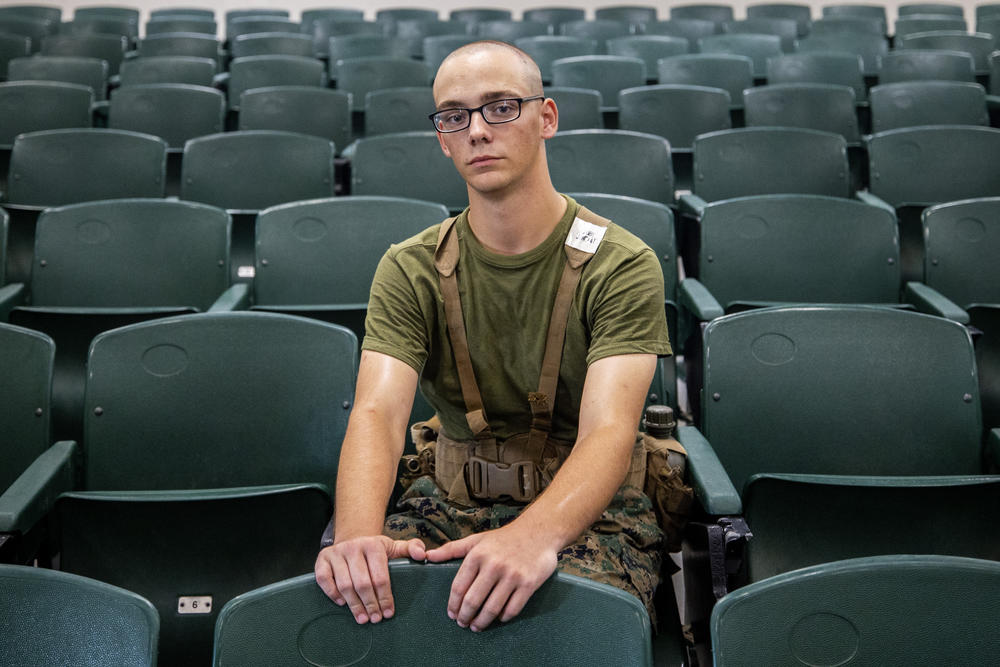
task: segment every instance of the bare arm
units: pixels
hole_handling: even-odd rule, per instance
[[[358,623],[376,622],[395,614],[388,573],[388,560],[401,557],[424,559],[424,545],[418,540],[392,540],[382,534],[386,506],[392,491],[417,383],[417,373],[410,366],[390,356],[375,352],[363,351],[361,358],[354,405],[341,451],[336,488],[335,519],[335,543],[319,552],[315,567],[316,581],[326,594],[338,604],[347,604]]]
[[[498,617],[505,622],[517,615],[534,592],[555,570],[558,552],[575,541],[603,512],[624,480],[628,469],[642,407],[655,367],[655,355],[637,354],[608,357],[593,363],[588,370],[582,397],[577,443],[546,491],[513,522],[505,527],[464,538],[427,552],[427,558],[435,562],[465,557],[453,583],[447,613],[463,627],[483,630]]]

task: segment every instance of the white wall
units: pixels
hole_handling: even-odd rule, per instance
[[[669,18],[669,6],[699,2],[726,4],[726,0],[681,0],[677,2],[651,2],[640,0],[629,0],[618,2],[611,0],[516,0],[471,2],[467,0],[389,0],[380,3],[310,0],[284,0],[279,2],[263,0],[177,0],[171,2],[164,0],[82,0],[75,2],[50,2],[39,0],[40,4],[51,4],[63,7],[65,20],[71,18],[72,11],[76,6],[111,5],[124,5],[138,8],[143,11],[142,22],[146,20],[149,10],[169,6],[193,6],[214,8],[220,20],[226,10],[260,7],[279,7],[289,9],[293,20],[297,20],[302,9],[339,6],[366,10],[366,18],[374,18],[375,11],[380,8],[405,7],[437,8],[444,19],[450,10],[471,7],[501,7],[512,10],[518,19],[524,9],[547,6],[569,6],[584,7],[588,12],[588,17],[592,17],[594,8],[615,5],[644,5],[657,7],[661,18]],[[974,27],[975,5],[998,0],[912,0],[880,2],[876,0],[864,0],[861,4],[883,4],[887,9],[890,22],[894,21],[897,5],[913,2],[948,2],[962,5],[965,9],[965,17],[970,29]],[[829,4],[841,4],[852,0],[827,0],[806,2],[802,0],[772,0],[812,5],[814,18],[820,16],[822,6]],[[745,17],[745,6],[752,4],[759,4],[765,0],[729,0],[738,18]],[[25,4],[27,0],[0,0],[0,4]]]

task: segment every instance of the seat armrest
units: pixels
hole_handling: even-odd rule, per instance
[[[946,318],[962,324],[968,324],[970,320],[969,314],[959,306],[936,290],[923,283],[909,280],[904,287],[904,301],[916,307],[918,311]]]
[[[993,428],[988,431],[987,438],[986,454],[989,465],[996,469],[1000,469],[1000,428]]]
[[[689,310],[700,322],[708,322],[725,314],[724,309],[707,288],[698,280],[694,278],[686,278],[678,285],[678,300],[680,305]]]
[[[75,489],[80,451],[75,441],[61,441],[55,443],[31,464],[0,497],[0,533],[24,533],[36,525],[50,510],[61,493]]]
[[[25,293],[25,285],[22,283],[11,283],[0,287],[0,322],[8,322],[11,310],[17,306],[23,304]]]
[[[246,310],[250,305],[250,292],[248,283],[237,283],[229,287],[212,305],[207,312],[225,312],[237,310]]]
[[[107,123],[109,114],[109,101],[99,101],[92,104],[91,111],[94,127],[107,127]]]
[[[856,198],[860,201],[864,203],[882,208],[890,212],[896,217],[896,209],[889,203],[877,196],[865,191],[860,191],[855,193]]]
[[[678,207],[680,214],[700,218],[707,204],[702,198],[692,194],[684,194],[679,198]]]
[[[728,475],[711,446],[696,427],[678,427],[677,437],[687,452],[688,460],[689,481],[706,513],[713,516],[738,515],[742,513],[742,505],[740,497]]]

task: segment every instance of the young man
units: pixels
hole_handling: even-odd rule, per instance
[[[623,485],[635,452],[636,429],[658,355],[670,354],[663,304],[663,278],[653,252],[634,236],[584,210],[552,187],[544,144],[559,127],[556,103],[544,97],[538,67],[520,50],[500,42],[476,42],[451,53],[438,70],[433,89],[437,111],[432,117],[442,149],[468,184],[469,208],[451,224],[436,226],[392,248],[384,255],[373,284],[354,407],[342,449],[337,483],[334,545],[321,550],[315,567],[318,584],[337,604],[348,604],[358,623],[379,622],[395,613],[387,562],[400,557],[439,562],[463,557],[445,612],[460,625],[476,631],[517,616],[531,595],[557,568],[616,585],[639,596],[650,610],[660,566],[662,536],[648,500],[634,485]],[[416,479],[398,504],[399,513],[385,518],[417,382],[441,420],[436,476]],[[579,283],[556,295],[573,267]],[[565,342],[547,343],[554,330]],[[535,454],[526,464],[524,450]]]

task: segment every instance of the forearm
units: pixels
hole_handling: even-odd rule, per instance
[[[624,431],[618,427],[610,426],[592,431],[587,437],[577,441],[571,454],[560,468],[547,489],[522,514],[515,523],[522,523],[541,539],[550,540],[550,545],[558,551],[571,544],[599,518],[623,482],[628,470],[635,439],[635,433]]]

